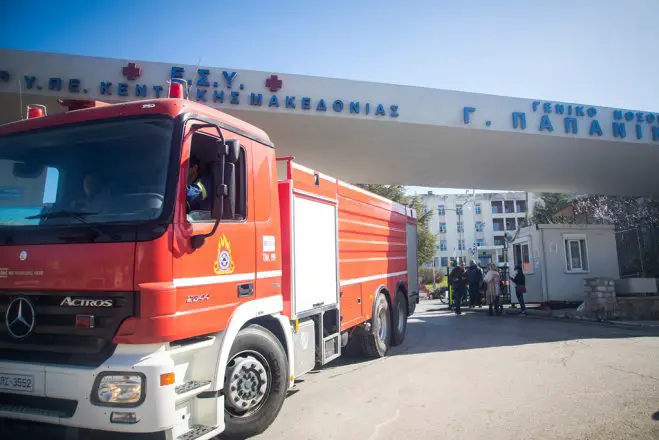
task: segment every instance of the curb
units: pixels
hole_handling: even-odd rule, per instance
[[[527,310],[526,318],[547,319],[571,322],[593,324],[602,325],[614,327],[638,329],[655,329],[659,330],[659,324],[651,323],[646,323],[642,321],[628,321],[622,322],[607,320],[600,320],[593,318],[574,316],[555,316],[546,312],[530,311]],[[473,311],[483,313],[487,313],[488,309],[480,309],[466,309]],[[519,313],[508,313],[508,309],[504,309],[503,315],[517,316]]]

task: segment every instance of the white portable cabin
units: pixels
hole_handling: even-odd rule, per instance
[[[521,229],[508,249],[511,278],[516,265],[521,265],[526,276],[527,293],[525,295],[525,303],[570,302],[579,302],[585,299],[584,281],[586,278],[605,277],[619,279],[619,274],[616,244],[613,225],[602,225],[539,224]],[[518,303],[513,283],[511,299],[513,304]]]

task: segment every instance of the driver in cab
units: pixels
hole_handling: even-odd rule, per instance
[[[108,189],[98,175],[92,174],[86,174],[83,180],[83,189],[85,197],[83,199],[75,201],[73,204],[73,209],[77,211],[82,211],[92,213],[97,213],[102,211],[106,204],[108,196]]]
[[[210,200],[208,192],[211,184],[210,179],[206,174],[201,172],[201,164],[199,159],[196,155],[191,155],[187,178],[186,198],[190,211],[203,211],[210,210],[211,206]]]

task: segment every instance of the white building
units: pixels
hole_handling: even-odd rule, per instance
[[[467,262],[475,258],[480,264],[504,263],[504,234],[508,233],[512,239],[518,228],[523,227],[527,218],[532,216],[532,210],[536,200],[533,193],[520,192],[482,193],[463,195],[429,193],[422,196],[426,209],[434,211],[430,224],[430,232],[436,235],[437,241],[435,256],[435,267],[447,268],[451,261],[457,259]]]

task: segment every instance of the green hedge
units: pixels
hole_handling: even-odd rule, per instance
[[[433,267],[419,267],[419,278],[421,284],[433,284]],[[435,282],[440,283],[444,280],[445,274],[443,269],[435,269]]]

